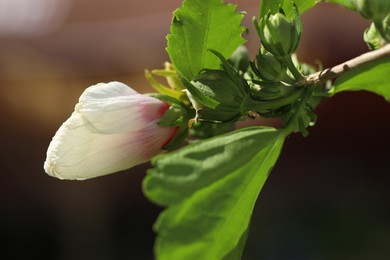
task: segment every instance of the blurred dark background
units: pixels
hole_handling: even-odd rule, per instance
[[[61,181],[47,176],[42,169],[47,147],[56,130],[71,113],[79,96],[85,88],[98,82],[121,81],[144,93],[151,90],[143,76],[144,69],[160,68],[168,58],[165,49],[172,11],[181,5],[181,1],[72,0],[0,0],[0,142],[1,146],[0,229],[0,259],[7,259],[116,259],[151,259],[154,235],[151,227],[160,210],[143,197],[141,183],[148,165],[139,166],[124,172],[86,181]],[[246,251],[243,259],[390,259],[390,191],[389,162],[390,104],[380,97],[369,93],[357,92],[339,94],[320,105],[317,110],[319,118],[316,126],[310,129],[310,135],[306,138],[296,135],[289,137],[279,161],[262,191],[254,214]],[[314,65],[320,60],[325,68],[334,65],[368,51],[361,36],[368,23],[354,13],[333,4],[320,4],[303,15],[304,33],[298,55],[300,59]],[[257,13],[258,1],[237,1],[240,10],[248,11],[244,23],[250,30],[248,47],[252,57],[257,52],[258,42],[250,21]]]

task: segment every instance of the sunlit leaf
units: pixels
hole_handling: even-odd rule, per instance
[[[335,93],[343,91],[354,91],[363,90],[372,92],[382,96],[388,101],[390,102],[390,58],[385,58],[364,65],[358,68],[350,71],[343,74],[336,80],[335,84]]]
[[[154,167],[149,171],[144,183],[144,191],[147,197],[156,203],[168,207],[160,216],[154,227],[158,234],[155,248],[158,260],[216,259],[239,259],[245,244],[248,226],[253,209],[259,193],[278,157],[284,141],[284,136],[282,132],[273,128],[251,127],[195,143],[181,149],[158,158],[152,162]]]
[[[227,59],[239,46],[245,42],[241,35],[245,29],[241,25],[244,14],[240,13],[236,13],[236,5],[230,4],[226,4],[220,0],[185,0],[182,7],[173,13],[173,18],[170,30],[172,32],[167,36],[168,44],[167,51],[173,64],[181,75],[186,79],[190,81],[204,68],[213,69],[219,68],[220,62],[218,58],[209,51],[209,49],[215,50],[222,54]]]

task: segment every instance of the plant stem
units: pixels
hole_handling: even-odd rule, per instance
[[[346,72],[357,68],[364,64],[383,58],[390,58],[390,44],[387,44],[379,49],[365,53],[361,55],[350,60],[335,66],[309,75],[298,82],[295,86],[303,86],[309,84],[315,84],[322,83],[335,78],[341,75]]]

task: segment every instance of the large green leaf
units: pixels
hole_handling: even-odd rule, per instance
[[[167,36],[168,44],[167,51],[173,64],[181,75],[190,82],[202,69],[217,69],[220,65],[220,60],[208,50],[212,49],[217,51],[227,58],[241,45],[246,41],[241,36],[245,28],[240,25],[244,15],[243,13],[236,13],[236,6],[232,4],[226,4],[221,0],[185,0],[181,8],[177,10],[173,13],[173,18],[170,30],[172,32]]]
[[[366,64],[362,66],[357,69],[352,70],[341,75],[335,82],[335,93],[343,91],[354,91],[363,90],[373,92],[384,97],[388,101],[390,102],[390,82],[389,78],[390,72],[390,58],[384,58],[379,60]]]
[[[290,16],[294,15],[293,5],[290,3],[294,2],[297,6],[300,13],[302,13],[313,7],[316,3],[318,1],[314,0],[261,0],[260,7],[260,16],[258,17],[262,17],[268,14],[268,12],[275,13],[278,11],[280,5],[282,5],[282,7],[286,15]]]
[[[152,162],[154,168],[149,170],[144,182],[144,191],[147,197],[156,203],[168,207],[160,216],[155,225],[155,229],[158,234],[155,247],[157,258],[161,260],[224,259],[240,259],[246,239],[248,226],[253,209],[259,193],[278,157],[284,141],[284,134],[278,129],[260,127],[251,127],[201,141],[160,157]]]

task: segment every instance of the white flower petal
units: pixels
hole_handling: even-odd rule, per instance
[[[120,82],[110,82],[108,83],[99,83],[90,87],[86,89],[79,99],[80,102],[87,101],[95,101],[100,99],[101,100],[126,96],[131,96],[135,94],[140,94],[134,90],[126,85]]]
[[[112,82],[107,84],[100,83],[86,89],[80,98],[80,100],[75,109],[81,116],[87,125],[90,127],[91,131],[108,134],[113,133],[133,131],[137,130],[143,127],[145,120],[149,121],[153,119],[160,118],[168,106],[161,101],[151,97],[140,94],[133,90],[123,83],[116,82]],[[113,89],[113,94],[108,90]]]
[[[158,125],[159,120],[167,108],[167,104],[159,100],[139,94],[122,83],[115,82],[107,84],[98,84],[87,89],[80,98],[80,103],[76,105],[76,110],[66,122],[58,130],[48,148],[44,169],[49,175],[62,179],[83,179],[95,177],[126,169],[149,160],[161,151],[161,147],[174,135],[176,129],[171,127],[163,127]]]

